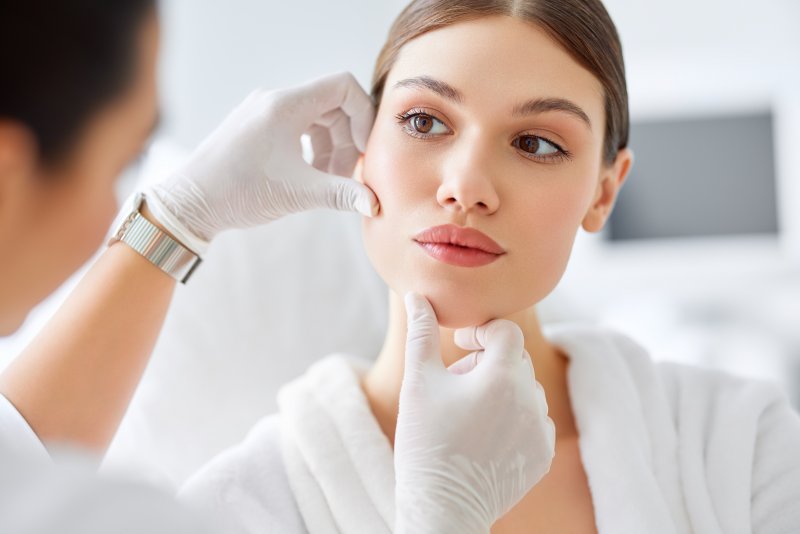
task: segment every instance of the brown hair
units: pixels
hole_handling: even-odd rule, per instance
[[[413,0],[400,14],[390,29],[386,42],[377,59],[373,76],[371,92],[375,105],[379,105],[387,77],[402,47],[411,40],[427,32],[460,22],[493,15],[505,15],[530,22],[542,28],[579,63],[590,71],[603,84],[606,122],[602,160],[607,164],[613,163],[619,150],[627,146],[629,133],[628,99],[621,43],[615,25],[600,0]]]

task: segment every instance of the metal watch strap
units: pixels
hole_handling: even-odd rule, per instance
[[[132,248],[166,273],[182,283],[186,282],[197,267],[201,262],[201,258],[165,233],[144,217],[137,211],[132,212],[123,223],[115,237]]]

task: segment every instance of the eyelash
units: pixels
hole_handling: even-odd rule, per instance
[[[418,108],[414,108],[405,112],[397,114],[396,118],[399,124],[403,125],[403,129],[407,134],[420,139],[426,139],[431,137],[435,137],[435,135],[421,133],[408,127],[408,122],[415,117],[421,115],[429,116],[431,118],[444,124],[444,122],[431,112]],[[545,156],[537,156],[520,150],[526,158],[531,159],[538,162],[551,163],[555,161],[562,161],[572,159],[572,153],[564,149],[559,145],[553,141],[540,135],[524,134],[516,138],[529,136],[534,137],[551,145],[558,150],[558,153]]]

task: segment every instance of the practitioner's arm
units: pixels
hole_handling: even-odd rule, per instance
[[[374,115],[372,102],[350,73],[326,77],[291,90],[254,92],[206,139],[178,172],[145,191],[148,213],[143,214],[202,257],[211,239],[222,230],[261,225],[293,212],[317,208],[357,210],[368,216],[378,211],[377,198],[365,185],[340,175],[350,175],[360,152],[364,150]],[[65,441],[104,453],[116,430],[148,360],[166,314],[176,282],[128,246],[117,242],[105,251],[58,312],[28,348],[0,375],[0,392],[10,400],[43,442]],[[304,162],[299,137],[308,131],[316,152],[313,167]]]
[[[174,290],[175,280],[125,244],[117,243],[106,250],[87,273],[54,316],[33,341],[0,375],[0,390],[23,416],[42,442],[67,441],[102,453],[108,445],[140,379],[160,330]],[[141,211],[145,217],[155,222],[144,206]]]

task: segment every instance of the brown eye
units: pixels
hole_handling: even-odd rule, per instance
[[[418,114],[412,118],[411,123],[412,126],[417,132],[425,134],[430,132],[433,127],[434,123],[433,119],[431,116],[423,114]]]
[[[568,153],[553,143],[541,137],[533,135],[524,135],[514,139],[513,146],[538,159],[550,159],[554,157],[563,156]]]
[[[517,142],[518,148],[526,152],[531,153],[535,153],[539,150],[540,144],[539,139],[534,136],[521,136]]]

